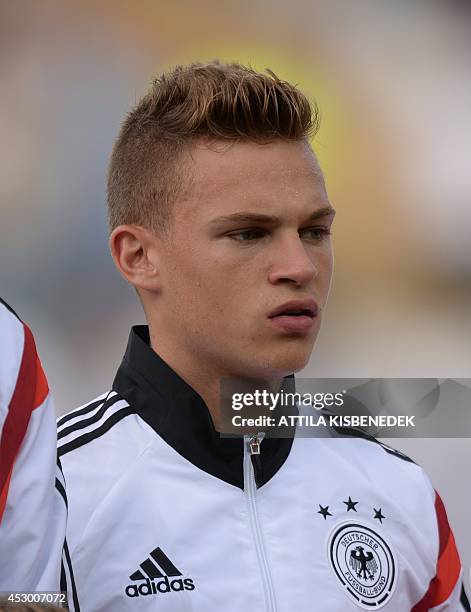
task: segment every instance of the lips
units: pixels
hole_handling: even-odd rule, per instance
[[[308,337],[316,327],[317,316],[319,309],[317,302],[311,298],[299,299],[286,302],[273,310],[268,316],[268,320],[270,325],[279,332],[290,337],[294,335],[300,337]]]
[[[314,299],[310,298],[299,300],[292,300],[281,305],[273,310],[268,316],[271,319],[283,316],[294,317],[307,317],[314,318],[318,313],[318,304]]]

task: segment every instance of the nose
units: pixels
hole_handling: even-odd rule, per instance
[[[291,283],[301,286],[305,286],[318,276],[319,271],[315,263],[313,252],[309,255],[303,242],[297,233],[295,237],[285,238],[282,244],[276,245],[276,260],[272,265],[269,271],[268,279],[271,284],[277,284],[281,282]]]

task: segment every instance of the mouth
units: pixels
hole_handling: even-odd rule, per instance
[[[312,319],[317,316],[319,308],[317,303],[312,299],[307,299],[303,300],[294,300],[285,303],[274,309],[268,316],[268,318],[273,319],[277,317],[308,317]]]
[[[313,329],[315,321],[317,317],[319,309],[317,302],[312,299],[305,299],[303,300],[294,300],[283,304],[272,311],[268,316],[271,323],[284,332],[299,334],[307,334]]]

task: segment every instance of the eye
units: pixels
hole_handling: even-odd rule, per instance
[[[300,237],[317,242],[320,242],[326,239],[331,235],[331,231],[329,227],[325,226],[317,226],[315,227],[305,228],[299,231]]]
[[[246,242],[253,241],[262,237],[266,235],[266,230],[259,228],[253,228],[249,229],[241,230],[228,234],[228,237],[239,242]]]

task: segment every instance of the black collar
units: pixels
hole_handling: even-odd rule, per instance
[[[176,451],[200,469],[237,487],[243,488],[243,441],[242,437],[222,438],[215,429],[208,409],[200,395],[166,364],[150,346],[148,326],[134,326],[131,331],[126,351],[113,383],[113,389],[128,401],[131,407]],[[260,458],[261,467],[258,482],[259,487],[266,483],[280,468],[288,456],[291,448],[292,439],[267,438],[262,443]]]

